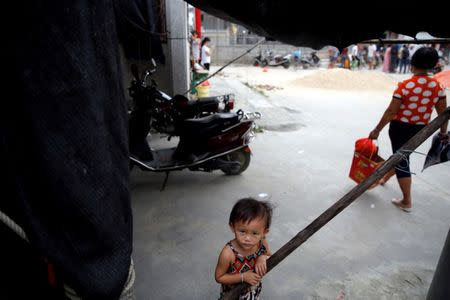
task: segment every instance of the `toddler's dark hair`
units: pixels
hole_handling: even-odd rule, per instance
[[[240,221],[245,223],[250,222],[256,219],[261,218],[266,220],[266,228],[270,228],[272,217],[273,210],[272,206],[269,202],[261,201],[251,198],[244,198],[237,201],[233,207],[231,213],[230,212],[229,225],[231,226],[235,223]]]
[[[411,65],[417,68],[422,69],[431,69],[436,66],[437,63],[439,58],[437,51],[434,48],[430,47],[420,47],[414,54],[411,59]]]

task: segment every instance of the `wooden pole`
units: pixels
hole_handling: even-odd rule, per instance
[[[435,38],[431,39],[410,39],[406,40],[396,39],[377,39],[367,40],[360,43],[364,44],[450,44],[450,38]]]
[[[271,270],[315,233],[354,201],[369,188],[399,163],[402,161],[405,155],[407,156],[418,147],[439,128],[443,124],[449,120],[450,116],[450,107],[446,107],[448,108],[426,126],[413,137],[398,151],[394,154],[380,167],[371,175],[351,190],[339,200],[330,207],[301,231],[297,235],[284,245],[267,260],[267,273]],[[240,295],[249,284],[243,283],[233,288],[230,292],[221,297],[220,300],[233,300],[238,299]]]

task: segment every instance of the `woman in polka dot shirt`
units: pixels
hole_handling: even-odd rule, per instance
[[[389,123],[389,135],[394,153],[398,150],[411,138],[425,126],[430,120],[431,115],[434,107],[438,114],[445,110],[447,106],[445,90],[438,81],[428,75],[427,71],[435,66],[438,60],[438,53],[434,48],[428,47],[423,47],[415,52],[411,60],[411,70],[414,74],[411,78],[399,83],[397,88],[394,93],[392,100],[375,129],[370,133],[369,138],[373,139],[377,139],[381,130]],[[403,196],[400,200],[393,199],[392,202],[398,207],[409,212],[412,206],[411,191],[411,176],[409,168],[409,158],[404,160],[393,170],[380,180],[380,184],[384,184],[392,175],[396,174]],[[440,137],[444,142],[448,142],[447,126],[447,122],[441,126],[440,133]]]

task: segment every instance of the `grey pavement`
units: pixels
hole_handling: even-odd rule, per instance
[[[273,253],[352,188],[356,185],[348,177],[355,140],[368,135],[389,102],[389,94],[369,92],[350,92],[304,89],[301,93],[284,90],[270,92],[268,97],[263,96],[244,85],[236,78],[218,77],[212,81],[212,93],[236,93],[238,97],[237,108],[262,111],[263,115],[260,125],[268,130],[258,134],[251,146],[253,152],[252,161],[247,171],[240,176],[228,177],[219,172],[205,173],[184,171],[171,173],[165,192],[159,191],[165,175],[133,170],[131,176],[132,203],[134,215],[134,253],[137,299],[218,299],[219,286],[214,280],[214,271],[219,253],[226,242],[233,238],[227,224],[229,213],[234,202],[239,198],[266,193],[276,206],[271,230],[267,238]],[[319,231],[264,278],[262,299],[334,299],[343,290],[346,299],[424,299],[431,281],[450,223],[449,163],[433,166],[421,173],[424,157],[414,153],[411,158],[411,168],[416,174],[413,178],[413,212],[408,214],[399,210],[390,203],[391,198],[401,196],[395,177],[384,186],[368,191]],[[392,154],[386,128],[380,135],[380,155],[386,159]],[[426,152],[431,144],[429,139],[417,151]]]

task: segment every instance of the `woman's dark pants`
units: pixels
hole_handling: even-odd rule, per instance
[[[403,145],[422,129],[426,125],[418,125],[406,123],[399,121],[391,121],[389,129],[389,135],[391,142],[394,155]],[[397,178],[411,177],[409,165],[409,153],[404,153],[405,157],[395,168]]]

